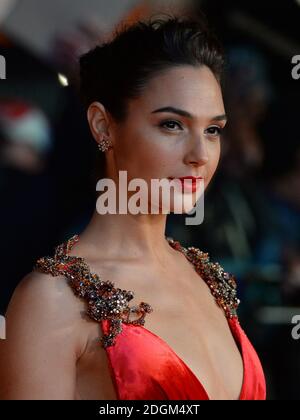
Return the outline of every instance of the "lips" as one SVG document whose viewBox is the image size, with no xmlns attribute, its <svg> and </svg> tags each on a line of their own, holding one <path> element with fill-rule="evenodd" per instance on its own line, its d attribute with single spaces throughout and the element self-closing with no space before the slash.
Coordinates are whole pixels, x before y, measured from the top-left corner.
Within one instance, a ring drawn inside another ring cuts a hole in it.
<svg viewBox="0 0 300 420">
<path fill-rule="evenodd" d="M 182 186 L 182 190 L 186 192 L 196 192 L 198 185 L 197 180 L 200 180 L 204 178 L 202 177 L 187 176 L 183 177 L 177 177 L 179 178 L 170 177 L 169 179 L 173 180 L 174 179 L 179 179 L 181 182 Z M 184 181 L 187 180 L 187 182 Z"/>
</svg>

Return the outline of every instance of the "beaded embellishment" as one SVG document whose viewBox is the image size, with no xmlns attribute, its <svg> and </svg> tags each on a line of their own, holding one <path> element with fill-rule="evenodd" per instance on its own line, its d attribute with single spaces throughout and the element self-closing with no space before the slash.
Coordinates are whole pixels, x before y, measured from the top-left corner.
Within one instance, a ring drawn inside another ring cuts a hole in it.
<svg viewBox="0 0 300 420">
<path fill-rule="evenodd" d="M 92 319 L 98 322 L 105 319 L 110 320 L 108 334 L 103 334 L 101 338 L 101 344 L 105 348 L 115 344 L 116 336 L 122 332 L 122 323 L 138 325 L 145 325 L 145 315 L 154 310 L 147 302 L 140 302 L 139 305 L 129 306 L 129 302 L 134 298 L 134 292 L 120 289 L 115 287 L 114 283 L 108 280 L 103 280 L 95 273 L 91 273 L 89 267 L 83 258 L 68 254 L 75 243 L 79 241 L 79 236 L 75 235 L 55 248 L 54 257 L 43 257 L 38 259 L 33 269 L 53 276 L 64 275 L 77 296 L 86 300 L 87 304 L 87 315 Z M 237 317 L 236 312 L 239 302 L 236 296 L 236 285 L 235 278 L 230 274 L 225 272 L 219 264 L 210 262 L 208 254 L 193 247 L 185 248 L 171 238 L 166 238 L 172 247 L 184 253 L 188 260 L 192 262 L 196 270 L 208 285 L 218 305 L 222 307 L 228 318 Z"/>
<path fill-rule="evenodd" d="M 237 287 L 235 278 L 232 274 L 225 272 L 219 263 L 210 262 L 209 254 L 202 251 L 198 248 L 192 247 L 185 248 L 177 241 L 172 238 L 167 238 L 170 245 L 175 249 L 181 251 L 194 266 L 195 270 L 203 279 L 209 287 L 217 303 L 224 311 L 227 318 L 232 318 L 237 317 L 237 309 L 240 301 L 237 297 Z"/>
</svg>

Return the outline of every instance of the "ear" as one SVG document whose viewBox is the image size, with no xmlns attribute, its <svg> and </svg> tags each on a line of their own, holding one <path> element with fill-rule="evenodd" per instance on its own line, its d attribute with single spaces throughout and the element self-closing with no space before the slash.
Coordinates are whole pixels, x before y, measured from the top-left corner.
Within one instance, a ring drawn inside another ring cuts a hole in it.
<svg viewBox="0 0 300 420">
<path fill-rule="evenodd" d="M 95 140 L 99 143 L 101 142 L 103 135 L 108 136 L 106 137 L 111 137 L 110 128 L 110 119 L 106 110 L 104 106 L 99 102 L 94 102 L 89 105 L 87 112 L 87 117 L 90 129 Z"/>
</svg>

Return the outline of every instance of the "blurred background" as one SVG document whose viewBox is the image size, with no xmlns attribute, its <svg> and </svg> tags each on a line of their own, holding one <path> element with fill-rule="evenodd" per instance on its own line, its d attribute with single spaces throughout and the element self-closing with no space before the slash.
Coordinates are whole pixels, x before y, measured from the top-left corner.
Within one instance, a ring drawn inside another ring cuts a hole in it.
<svg viewBox="0 0 300 420">
<path fill-rule="evenodd" d="M 85 227 L 95 209 L 95 168 L 97 164 L 97 148 L 89 132 L 84 112 L 78 97 L 77 56 L 103 41 L 122 20 L 132 22 L 159 12 L 196 15 L 204 12 L 213 28 L 224 44 L 227 55 L 227 68 L 224 89 L 225 108 L 229 118 L 222 141 L 222 154 L 219 168 L 205 195 L 205 221 L 199 226 L 186 226 L 182 215 L 169 215 L 166 234 L 177 239 L 185 246 L 196 246 L 210 254 L 211 259 L 219 262 L 226 270 L 236 275 L 241 303 L 239 314 L 242 325 L 259 353 L 266 374 L 268 399 L 300 399 L 300 341 L 292 338 L 292 317 L 300 314 L 300 134 L 299 129 L 300 81 L 292 77 L 292 57 L 300 54 L 300 0 L 283 0 L 264 2 L 257 0 L 202 0 L 147 0 L 54 0 L 41 2 L 37 0 L 0 0 L 0 55 L 6 59 L 0 62 L 0 232 L 1 275 L 0 286 L 0 314 L 4 314 L 13 290 L 25 274 L 29 272 L 38 257 L 52 254 L 54 246 Z"/>
</svg>

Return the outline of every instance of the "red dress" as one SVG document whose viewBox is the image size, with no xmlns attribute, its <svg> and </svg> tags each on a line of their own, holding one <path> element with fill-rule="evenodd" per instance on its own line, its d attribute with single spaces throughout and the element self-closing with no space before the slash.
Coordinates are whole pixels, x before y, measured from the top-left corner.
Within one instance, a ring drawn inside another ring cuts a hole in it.
<svg viewBox="0 0 300 420">
<path fill-rule="evenodd" d="M 54 257 L 45 257 L 38 259 L 34 269 L 54 275 L 66 275 L 75 294 L 87 301 L 87 314 L 102 326 L 103 336 L 100 340 L 107 353 L 110 371 L 118 400 L 208 400 L 209 396 L 201 383 L 192 371 L 164 340 L 144 327 L 145 315 L 152 311 L 152 307 L 143 301 L 137 306 L 130 307 L 127 302 L 135 296 L 132 292 L 116 288 L 112 282 L 101 280 L 97 274 L 91 273 L 83 258 L 69 255 L 71 248 L 80 238 L 75 234 L 72 238 L 57 247 Z M 239 302 L 236 296 L 236 286 L 234 278 L 231 274 L 225 272 L 218 263 L 211 263 L 207 254 L 194 247 L 184 248 L 177 241 L 167 238 L 171 246 L 183 252 L 192 263 L 197 271 L 208 285 L 217 302 L 224 310 L 230 329 L 241 353 L 244 373 L 239 400 L 264 400 L 266 396 L 266 386 L 263 370 L 258 357 L 253 347 L 239 323 L 236 311 Z M 139 315 L 140 318 L 130 319 L 131 314 Z"/>
</svg>

